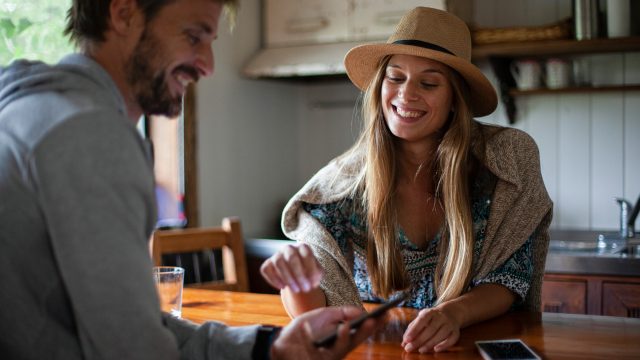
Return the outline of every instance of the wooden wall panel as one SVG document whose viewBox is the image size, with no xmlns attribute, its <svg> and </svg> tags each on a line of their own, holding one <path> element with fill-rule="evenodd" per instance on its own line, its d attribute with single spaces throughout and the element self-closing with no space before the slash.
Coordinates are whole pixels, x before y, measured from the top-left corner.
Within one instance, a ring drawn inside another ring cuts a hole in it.
<svg viewBox="0 0 640 360">
<path fill-rule="evenodd" d="M 615 226 L 618 222 L 618 207 L 613 197 L 619 197 L 623 195 L 623 135 L 623 100 L 621 91 L 613 93 L 595 94 L 591 97 L 591 120 L 592 124 L 591 141 L 591 185 L 590 194 L 591 198 L 590 219 L 590 228 L 599 229 Z"/>
<path fill-rule="evenodd" d="M 558 122 L 559 126 L 558 165 L 559 187 L 557 197 L 558 204 L 557 223 L 560 228 L 571 229 L 589 229 L 589 212 L 590 204 L 589 194 L 590 184 L 590 129 L 589 125 L 590 115 L 589 96 L 581 94 L 560 95 Z"/>
<path fill-rule="evenodd" d="M 559 174 L 559 160 L 557 156 L 558 152 L 559 138 L 558 106 L 559 102 L 558 97 L 553 95 L 546 95 L 537 97 L 531 97 L 529 103 L 536 111 L 527 118 L 529 134 L 536 140 L 540 154 L 541 170 L 545 185 L 550 196 L 554 203 L 554 213 L 557 213 L 558 200 Z M 554 217 L 551 227 L 556 226 L 558 217 Z"/>
<path fill-rule="evenodd" d="M 633 202 L 637 201 L 640 195 L 640 92 L 637 91 L 633 92 L 629 91 L 624 93 L 623 100 L 624 108 L 623 112 L 624 124 L 623 136 L 624 148 L 624 197 Z M 625 84 L 640 84 L 640 52 L 625 54 L 624 60 L 625 72 Z M 636 228 L 640 230 L 640 221 L 636 219 Z"/>
</svg>

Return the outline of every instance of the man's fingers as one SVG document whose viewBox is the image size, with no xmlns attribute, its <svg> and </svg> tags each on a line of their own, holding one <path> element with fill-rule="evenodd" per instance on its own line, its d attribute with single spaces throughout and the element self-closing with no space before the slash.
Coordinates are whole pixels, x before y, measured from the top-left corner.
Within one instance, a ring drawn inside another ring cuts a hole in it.
<svg viewBox="0 0 640 360">
<path fill-rule="evenodd" d="M 381 318 L 376 319 L 368 319 L 357 329 L 355 333 L 351 334 L 351 340 L 354 345 L 359 344 L 374 334 L 375 330 L 382 325 L 385 321 Z"/>
</svg>

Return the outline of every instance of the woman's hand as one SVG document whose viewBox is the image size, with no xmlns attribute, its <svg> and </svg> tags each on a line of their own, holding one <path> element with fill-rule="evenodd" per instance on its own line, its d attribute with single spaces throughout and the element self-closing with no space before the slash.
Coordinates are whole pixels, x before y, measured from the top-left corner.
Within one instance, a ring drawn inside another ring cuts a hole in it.
<svg viewBox="0 0 640 360">
<path fill-rule="evenodd" d="M 498 284 L 487 283 L 476 286 L 469 291 L 454 299 L 444 302 L 433 308 L 421 310 L 416 318 L 410 324 L 404 334 L 402 346 L 408 352 L 438 352 L 443 351 L 455 344 L 460 336 L 460 329 L 475 323 L 495 317 L 508 311 L 516 299 L 516 295 L 507 288 Z"/>
<path fill-rule="evenodd" d="M 260 269 L 262 275 L 270 285 L 281 290 L 288 287 L 291 292 L 296 293 L 304 292 L 305 293 L 318 288 L 322 275 L 322 270 L 320 265 L 314 256 L 309 246 L 305 244 L 297 244 L 295 245 L 288 245 L 282 250 L 273 255 L 263 263 Z"/>
<path fill-rule="evenodd" d="M 403 341 L 401 346 L 408 352 L 417 352 L 422 353 L 443 351 L 453 345 L 458 341 L 460 334 L 460 324 L 451 316 L 441 309 L 438 308 L 422 309 L 416 318 L 409 325 L 403 336 Z"/>
</svg>

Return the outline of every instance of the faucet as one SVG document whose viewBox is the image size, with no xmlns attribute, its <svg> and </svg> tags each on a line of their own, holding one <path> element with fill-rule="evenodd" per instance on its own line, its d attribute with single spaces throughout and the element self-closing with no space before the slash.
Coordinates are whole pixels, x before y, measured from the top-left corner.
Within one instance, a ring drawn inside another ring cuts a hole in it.
<svg viewBox="0 0 640 360">
<path fill-rule="evenodd" d="M 635 237 L 635 232 L 634 225 L 639 212 L 640 212 L 640 195 L 636 202 L 634 207 L 633 205 L 633 210 L 631 210 L 632 205 L 626 200 L 622 198 L 614 198 L 618 203 L 620 207 L 620 236 L 622 239 L 631 238 Z"/>
<path fill-rule="evenodd" d="M 636 233 L 634 227 L 635 222 L 639 212 L 640 212 L 640 196 L 638 199 L 632 209 L 632 205 L 625 199 L 617 197 L 613 199 L 619 204 L 620 210 L 620 228 L 618 234 L 614 236 L 602 233 L 598 235 L 597 243 L 596 245 L 599 252 L 616 251 L 624 250 L 629 245 L 633 242 L 634 246 L 638 246 L 638 251 L 640 251 L 640 244 L 635 240 L 629 240 L 635 237 Z"/>
<path fill-rule="evenodd" d="M 635 235 L 634 225 L 640 212 L 640 195 L 639 195 L 634 207 L 628 219 L 628 229 L 630 236 L 628 237 L 634 237 Z"/>
</svg>

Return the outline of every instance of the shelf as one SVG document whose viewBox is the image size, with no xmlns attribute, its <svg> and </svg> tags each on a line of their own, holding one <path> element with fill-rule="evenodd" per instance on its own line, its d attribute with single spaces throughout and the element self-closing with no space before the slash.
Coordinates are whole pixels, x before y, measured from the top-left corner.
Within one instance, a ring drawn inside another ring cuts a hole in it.
<svg viewBox="0 0 640 360">
<path fill-rule="evenodd" d="M 542 41 L 527 41 L 512 43 L 502 43 L 474 46 L 472 53 L 472 59 L 477 60 L 486 59 L 492 57 L 507 57 L 512 58 L 516 57 L 537 56 L 564 55 L 576 54 L 597 53 L 640 51 L 640 36 L 617 38 L 608 38 L 585 40 L 580 41 L 571 39 Z"/>
<path fill-rule="evenodd" d="M 540 89 L 524 91 L 517 90 L 516 85 L 510 70 L 511 62 L 518 58 L 528 57 L 544 59 L 555 56 L 562 56 L 580 54 L 591 54 L 640 51 L 640 35 L 622 38 L 604 38 L 578 41 L 573 39 L 534 41 L 527 41 L 481 45 L 475 46 L 472 53 L 472 61 L 489 60 L 499 83 L 499 94 L 505 108 L 508 120 L 512 124 L 516 122 L 517 112 L 514 96 L 559 93 L 582 93 L 586 92 L 640 90 L 640 85 L 591 87 L 583 87 L 559 89 Z"/>
<path fill-rule="evenodd" d="M 509 90 L 509 94 L 512 96 L 539 95 L 548 94 L 559 94 L 574 93 L 597 92 L 631 91 L 640 91 L 640 84 L 635 84 L 633 85 L 621 85 L 609 86 L 587 87 L 572 87 L 556 89 L 549 89 L 545 88 L 529 90 L 521 90 L 513 89 Z"/>
</svg>

